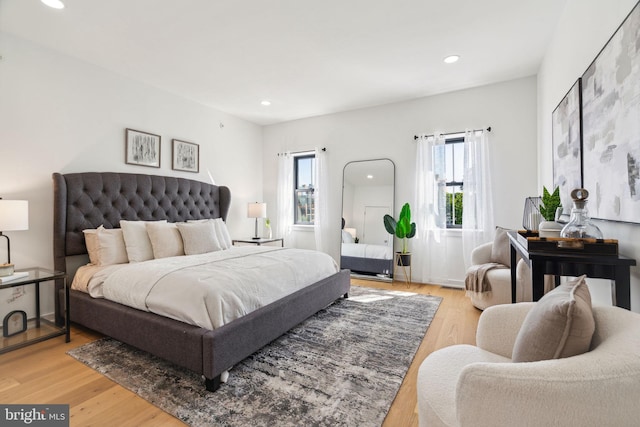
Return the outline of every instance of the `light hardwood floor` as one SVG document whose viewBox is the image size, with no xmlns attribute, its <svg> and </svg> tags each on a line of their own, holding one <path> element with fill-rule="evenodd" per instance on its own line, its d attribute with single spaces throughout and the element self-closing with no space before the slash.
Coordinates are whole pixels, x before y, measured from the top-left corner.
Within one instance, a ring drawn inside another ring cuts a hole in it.
<svg viewBox="0 0 640 427">
<path fill-rule="evenodd" d="M 176 426 L 183 425 L 180 421 L 67 355 L 66 351 L 99 338 L 100 334 L 72 325 L 72 343 L 65 344 L 63 336 L 0 355 L 0 401 L 4 404 L 70 404 L 71 426 Z M 417 426 L 416 381 L 418 367 L 427 355 L 440 348 L 459 343 L 475 344 L 475 334 L 480 311 L 474 308 L 461 290 L 431 285 L 395 283 L 391 284 L 352 278 L 352 285 L 401 290 L 444 297 L 442 302 L 433 320 L 383 424 L 387 427 Z"/>
</svg>

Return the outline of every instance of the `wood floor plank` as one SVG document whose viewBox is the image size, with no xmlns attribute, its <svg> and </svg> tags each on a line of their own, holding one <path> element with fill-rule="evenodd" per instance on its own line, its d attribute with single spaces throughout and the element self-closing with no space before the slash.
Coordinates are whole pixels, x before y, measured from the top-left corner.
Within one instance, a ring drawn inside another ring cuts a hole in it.
<svg viewBox="0 0 640 427">
<path fill-rule="evenodd" d="M 67 355 L 68 350 L 100 338 L 101 335 L 87 329 L 72 325 L 72 343 L 64 343 L 64 337 L 59 337 L 0 355 L 0 402 L 37 404 L 58 403 L 70 404 L 71 426 L 95 426 L 116 425 L 120 427 L 137 426 L 179 426 L 185 424 Z M 480 311 L 474 308 L 462 290 L 416 283 L 408 284 L 402 282 L 388 283 L 352 278 L 352 285 L 407 291 L 444 297 L 442 302 L 421 344 L 384 422 L 384 427 L 414 427 L 418 425 L 416 390 L 418 366 L 432 352 L 445 346 L 462 343 L 475 344 L 475 334 Z"/>
<path fill-rule="evenodd" d="M 11 389 L 20 385 L 20 381 L 19 383 L 15 378 L 0 378 L 0 392 L 3 392 Z"/>
</svg>

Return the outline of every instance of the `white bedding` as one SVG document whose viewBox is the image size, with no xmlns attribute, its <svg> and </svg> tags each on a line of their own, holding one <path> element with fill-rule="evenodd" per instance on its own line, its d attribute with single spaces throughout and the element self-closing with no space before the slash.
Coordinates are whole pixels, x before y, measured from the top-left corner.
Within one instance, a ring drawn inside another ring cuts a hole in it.
<svg viewBox="0 0 640 427">
<path fill-rule="evenodd" d="M 392 258 L 392 248 L 387 246 L 357 243 L 342 243 L 342 248 L 341 255 L 346 256 L 362 258 L 369 258 L 391 260 Z"/>
<path fill-rule="evenodd" d="M 78 270 L 71 288 L 87 292 L 94 297 L 101 297 L 142 310 L 151 312 L 208 329 L 216 328 L 333 274 L 339 271 L 337 264 L 329 255 L 316 251 L 269 247 L 243 246 L 205 254 L 173 257 L 128 264 L 113 265 L 105 267 L 85 266 Z"/>
</svg>

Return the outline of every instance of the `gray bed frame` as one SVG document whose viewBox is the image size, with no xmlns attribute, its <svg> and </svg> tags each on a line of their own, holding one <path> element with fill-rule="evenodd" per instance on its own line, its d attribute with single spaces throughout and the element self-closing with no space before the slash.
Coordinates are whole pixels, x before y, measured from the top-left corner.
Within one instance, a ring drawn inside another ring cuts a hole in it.
<svg viewBox="0 0 640 427">
<path fill-rule="evenodd" d="M 204 376 L 207 390 L 214 391 L 219 388 L 221 374 L 307 318 L 343 296 L 347 297 L 350 287 L 349 270 L 343 270 L 333 275 L 214 330 L 209 330 L 132 308 L 103 299 L 95 299 L 80 291 L 71 290 L 68 311 L 71 321 L 153 354 Z M 221 218 L 226 221 L 231 198 L 229 188 L 182 178 L 110 172 L 85 172 L 87 173 L 53 174 L 54 200 L 54 265 L 57 270 L 71 273 L 76 258 L 87 254 L 82 230 L 96 228 L 103 224 L 105 228 L 118 228 L 120 220 L 156 220 L 165 219 L 172 222 L 209 218 Z M 56 285 L 56 322 L 61 323 L 64 319 L 64 283 L 60 280 Z"/>
<path fill-rule="evenodd" d="M 389 275 L 389 277 L 393 277 L 393 260 L 345 256 L 341 256 L 341 268 L 350 270 L 350 272 L 370 275 L 385 274 Z"/>
</svg>

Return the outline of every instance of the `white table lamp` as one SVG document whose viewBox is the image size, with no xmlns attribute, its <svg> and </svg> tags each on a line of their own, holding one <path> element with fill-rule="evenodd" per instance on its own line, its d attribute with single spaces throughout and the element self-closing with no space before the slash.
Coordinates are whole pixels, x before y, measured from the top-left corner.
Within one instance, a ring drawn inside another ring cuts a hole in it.
<svg viewBox="0 0 640 427">
<path fill-rule="evenodd" d="M 29 226 L 28 221 L 28 201 L 22 200 L 6 200 L 0 199 L 0 236 L 6 238 L 7 242 L 7 264 L 0 264 L 0 276 L 7 276 L 13 274 L 14 268 L 13 264 L 11 264 L 10 251 L 10 240 L 8 236 L 2 233 L 6 231 L 13 231 L 28 230 Z"/>
<path fill-rule="evenodd" d="M 254 202 L 256 203 L 249 203 L 248 205 L 247 216 L 250 218 L 255 218 L 255 235 L 252 239 L 259 239 L 258 232 L 258 218 L 267 218 L 267 207 L 265 203 Z"/>
<path fill-rule="evenodd" d="M 353 239 L 355 239 L 357 234 L 357 232 L 355 228 L 344 228 L 345 231 L 351 235 Z"/>
</svg>

